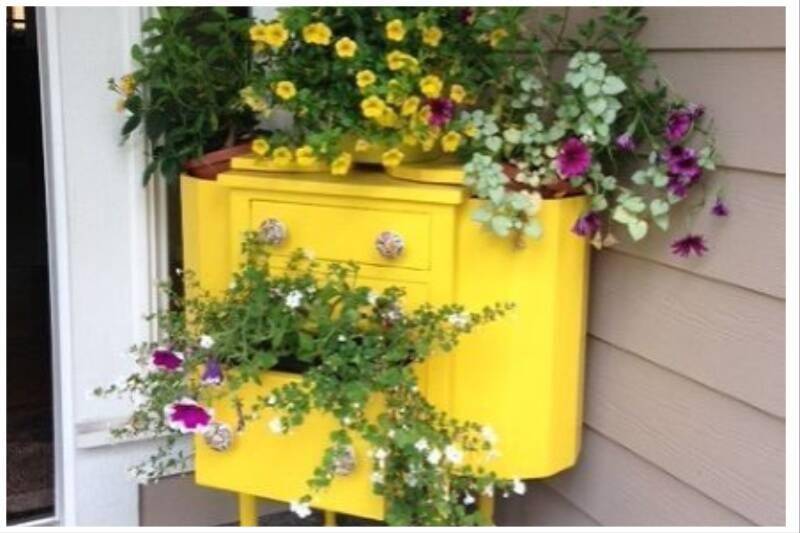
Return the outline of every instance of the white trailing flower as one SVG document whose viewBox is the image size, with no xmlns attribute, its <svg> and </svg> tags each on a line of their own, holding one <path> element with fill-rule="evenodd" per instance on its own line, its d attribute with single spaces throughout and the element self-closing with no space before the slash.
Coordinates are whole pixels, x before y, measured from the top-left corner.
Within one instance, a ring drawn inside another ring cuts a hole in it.
<svg viewBox="0 0 800 533">
<path fill-rule="evenodd" d="M 429 452 L 427 456 L 427 460 L 430 464 L 435 465 L 439 464 L 442 458 L 442 453 L 439 449 L 435 448 Z"/>
<path fill-rule="evenodd" d="M 416 486 L 418 482 L 417 478 L 414 474 L 410 473 L 406 473 L 403 475 L 405 483 L 410 487 L 416 487 Z"/>
<path fill-rule="evenodd" d="M 476 501 L 474 497 L 471 493 L 467 493 L 463 499 L 464 506 L 465 505 L 470 505 L 474 503 Z"/>
<path fill-rule="evenodd" d="M 293 290 L 285 297 L 285 305 L 292 309 L 297 309 L 301 305 L 303 297 L 303 293 L 298 290 Z"/>
<path fill-rule="evenodd" d="M 498 441 L 498 437 L 491 426 L 483 426 L 481 429 L 481 435 L 484 441 L 491 445 L 495 445 Z"/>
<path fill-rule="evenodd" d="M 393 429 L 387 433 L 388 438 L 393 439 L 395 438 L 396 434 L 395 430 Z"/>
<path fill-rule="evenodd" d="M 292 501 L 290 504 L 290 510 L 294 513 L 301 518 L 305 518 L 311 515 L 312 512 L 310 506 L 307 502 Z"/>
<path fill-rule="evenodd" d="M 213 338 L 207 335 L 201 335 L 199 340 L 199 344 L 201 348 L 206 349 L 210 349 L 213 347 L 215 342 Z"/>
<path fill-rule="evenodd" d="M 383 484 L 384 482 L 384 476 L 382 472 L 378 471 L 373 471 L 371 474 L 370 478 L 372 483 L 375 484 Z"/>
<path fill-rule="evenodd" d="M 460 464 L 463 459 L 463 452 L 455 446 L 451 445 L 446 446 L 444 451 L 446 459 L 451 463 L 456 464 Z"/>
<path fill-rule="evenodd" d="M 267 399 L 267 405 L 272 406 L 276 404 L 277 400 L 276 396 L 274 395 L 270 395 Z"/>
<path fill-rule="evenodd" d="M 420 438 L 414 445 L 415 449 L 421 452 L 428 450 L 429 446 L 428 441 L 424 438 Z"/>
<path fill-rule="evenodd" d="M 512 488 L 513 492 L 519 495 L 524 495 L 526 492 L 526 487 L 525 483 L 520 480 L 519 478 L 515 478 L 512 483 L 513 483 Z"/>
<path fill-rule="evenodd" d="M 379 448 L 374 451 L 373 455 L 376 460 L 380 461 L 384 461 L 388 456 L 388 451 L 382 448 Z"/>
<path fill-rule="evenodd" d="M 347 337 L 345 335 L 341 334 L 339 336 L 338 334 L 337 341 L 340 342 L 345 342 L 347 341 Z"/>
<path fill-rule="evenodd" d="M 467 313 L 461 312 L 451 314 L 448 318 L 448 322 L 454 327 L 461 330 L 466 329 L 470 324 L 470 317 Z"/>
<path fill-rule="evenodd" d="M 377 293 L 370 291 L 367 296 L 367 300 L 370 305 L 376 305 L 378 298 L 379 297 Z"/>
<path fill-rule="evenodd" d="M 268 423 L 268 427 L 272 432 L 276 434 L 280 434 L 284 432 L 284 428 L 282 420 L 279 418 L 274 418 Z"/>
<path fill-rule="evenodd" d="M 493 497 L 494 495 L 494 485 L 490 483 L 485 487 L 484 488 L 482 492 L 483 495 L 489 497 Z"/>
</svg>

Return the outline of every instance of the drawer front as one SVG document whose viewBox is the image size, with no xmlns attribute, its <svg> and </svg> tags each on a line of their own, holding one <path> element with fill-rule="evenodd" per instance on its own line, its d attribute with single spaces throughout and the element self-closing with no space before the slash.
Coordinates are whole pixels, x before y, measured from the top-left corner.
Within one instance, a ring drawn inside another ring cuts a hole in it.
<svg viewBox="0 0 800 533">
<path fill-rule="evenodd" d="M 306 248 L 312 250 L 316 257 L 323 260 L 354 261 L 363 264 L 419 270 L 430 270 L 431 217 L 428 213 L 372 209 L 344 206 L 290 203 L 252 200 L 250 212 L 250 228 L 257 231 L 264 222 L 270 219 L 279 220 L 286 232 L 286 236 L 281 243 L 274 247 L 274 254 L 285 255 L 298 248 Z M 376 239 L 383 231 L 398 234 L 404 245 L 402 253 L 394 258 L 384 257 L 376 247 Z"/>
</svg>

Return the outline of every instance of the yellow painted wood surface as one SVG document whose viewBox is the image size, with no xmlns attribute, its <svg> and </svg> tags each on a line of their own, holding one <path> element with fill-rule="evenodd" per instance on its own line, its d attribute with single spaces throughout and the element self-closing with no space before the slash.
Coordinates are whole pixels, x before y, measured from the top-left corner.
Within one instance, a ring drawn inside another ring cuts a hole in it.
<svg viewBox="0 0 800 533">
<path fill-rule="evenodd" d="M 375 172 L 356 172 L 345 178 L 319 174 L 275 174 L 233 169 L 214 182 L 182 177 L 185 268 L 196 271 L 203 286 L 210 290 L 224 290 L 239 259 L 242 232 L 256 229 L 265 218 L 278 218 L 288 225 L 289 237 L 273 258 L 278 267 L 291 249 L 310 248 L 320 260 L 355 259 L 361 266 L 361 282 L 379 289 L 393 284 L 408 287 L 407 305 L 428 301 L 439 305 L 456 301 L 474 309 L 498 301 L 515 301 L 519 306 L 509 317 L 467 336 L 454 354 L 436 354 L 420 370 L 424 394 L 435 404 L 458 417 L 492 426 L 498 435 L 501 456 L 487 465 L 505 476 L 528 478 L 549 476 L 574 464 L 580 447 L 588 255 L 587 243 L 568 230 L 587 203 L 583 198 L 544 201 L 541 213 L 545 236 L 519 251 L 469 220 L 476 205 L 461 186 L 397 180 Z M 304 483 L 321 456 L 334 423 L 318 413 L 291 437 L 271 435 L 264 421 L 249 426 L 229 452 L 214 452 L 197 440 L 196 480 L 200 484 L 287 501 L 304 494 Z M 371 491 L 364 448 L 359 449 L 360 471 L 347 478 L 337 479 L 331 489 L 313 506 L 373 518 L 382 518 L 382 503 Z M 396 260 L 385 260 L 374 249 L 374 234 L 380 230 L 399 231 L 405 240 L 407 254 Z M 273 384 L 292 377 L 271 372 L 266 379 Z"/>
</svg>

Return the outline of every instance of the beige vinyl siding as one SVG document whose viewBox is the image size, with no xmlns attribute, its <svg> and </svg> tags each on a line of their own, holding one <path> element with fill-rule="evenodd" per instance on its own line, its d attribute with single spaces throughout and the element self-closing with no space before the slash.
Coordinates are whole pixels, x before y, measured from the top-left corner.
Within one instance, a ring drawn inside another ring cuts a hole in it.
<svg viewBox="0 0 800 533">
<path fill-rule="evenodd" d="M 624 241 L 617 249 L 593 254 L 586 384 L 584 445 L 577 467 L 547 480 L 530 483 L 532 492 L 524 501 L 503 500 L 498 503 L 498 523 L 509 525 L 585 525 L 589 522 L 607 526 L 694 526 L 783 525 L 785 520 L 785 248 L 785 139 L 784 8 L 646 8 L 651 23 L 643 35 L 664 75 L 686 98 L 705 104 L 714 120 L 722 164 L 713 181 L 724 186 L 732 215 L 725 221 L 700 215 L 694 228 L 708 237 L 712 251 L 706 258 L 687 260 L 671 256 L 667 245 L 684 227 L 636 245 Z M 572 9 L 576 19 L 585 18 L 592 8 Z"/>
</svg>

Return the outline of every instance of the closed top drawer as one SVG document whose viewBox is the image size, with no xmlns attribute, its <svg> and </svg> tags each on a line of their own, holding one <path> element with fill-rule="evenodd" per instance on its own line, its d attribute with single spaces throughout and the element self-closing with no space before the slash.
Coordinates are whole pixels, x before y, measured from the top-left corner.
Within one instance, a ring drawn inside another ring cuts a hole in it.
<svg viewBox="0 0 800 533">
<path fill-rule="evenodd" d="M 278 222 L 285 235 L 279 244 L 274 245 L 274 254 L 285 255 L 299 248 L 307 248 L 313 251 L 316 257 L 323 260 L 352 261 L 365 264 L 423 270 L 430 269 L 431 215 L 426 213 L 391 210 L 380 210 L 355 207 L 251 200 L 251 229 L 259 230 L 266 221 Z M 402 243 L 402 252 L 395 257 L 379 252 L 376 241 L 382 234 L 385 240 L 387 232 L 397 237 L 393 244 Z"/>
</svg>

